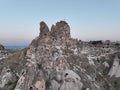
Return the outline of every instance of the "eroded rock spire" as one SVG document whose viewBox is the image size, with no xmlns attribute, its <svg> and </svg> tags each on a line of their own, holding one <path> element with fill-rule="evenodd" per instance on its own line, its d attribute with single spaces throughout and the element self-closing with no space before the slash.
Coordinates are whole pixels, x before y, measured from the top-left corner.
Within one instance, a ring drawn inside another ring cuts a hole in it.
<svg viewBox="0 0 120 90">
<path fill-rule="evenodd" d="M 40 21 L 40 38 L 42 39 L 46 38 L 49 34 L 49 29 L 47 25 L 43 20 L 41 23 Z"/>
<path fill-rule="evenodd" d="M 70 30 L 70 26 L 66 23 L 68 22 L 62 21 L 58 22 L 54 25 L 52 25 L 51 30 L 50 32 L 49 29 L 46 23 L 42 21 L 41 23 L 40 21 L 40 33 L 39 38 L 40 36 L 40 41 L 47 43 L 49 42 L 50 43 L 56 43 L 58 45 L 66 45 L 69 41 L 70 37 L 71 39 Z"/>
</svg>

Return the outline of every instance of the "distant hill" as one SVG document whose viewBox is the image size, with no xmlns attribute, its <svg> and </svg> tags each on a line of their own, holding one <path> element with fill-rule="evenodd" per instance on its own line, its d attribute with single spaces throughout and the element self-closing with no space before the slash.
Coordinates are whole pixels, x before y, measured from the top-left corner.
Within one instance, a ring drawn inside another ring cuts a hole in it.
<svg viewBox="0 0 120 90">
<path fill-rule="evenodd" d="M 5 49 L 22 49 L 27 47 L 29 46 L 5 46 Z"/>
</svg>

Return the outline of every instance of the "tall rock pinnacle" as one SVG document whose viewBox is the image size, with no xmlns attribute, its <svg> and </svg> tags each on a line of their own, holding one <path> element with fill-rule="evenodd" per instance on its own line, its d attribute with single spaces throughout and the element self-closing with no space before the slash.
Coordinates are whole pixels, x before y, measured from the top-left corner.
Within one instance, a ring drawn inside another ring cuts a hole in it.
<svg viewBox="0 0 120 90">
<path fill-rule="evenodd" d="M 49 33 L 49 29 L 46 23 L 42 21 L 41 23 L 40 21 L 40 38 L 43 39 L 47 37 Z"/>
<path fill-rule="evenodd" d="M 56 39 L 58 43 L 59 42 L 60 44 L 60 40 L 62 44 L 66 44 L 69 40 L 71 37 L 70 32 L 70 28 L 68 24 L 64 21 L 59 21 L 61 22 L 57 22 L 55 26 L 54 24 L 51 29 L 51 36 L 54 37 L 55 41 Z"/>
<path fill-rule="evenodd" d="M 48 42 L 51 43 L 56 43 L 58 45 L 62 45 L 62 44 L 66 45 L 69 41 L 69 40 L 71 37 L 70 32 L 70 28 L 68 24 L 64 21 L 57 22 L 56 25 L 52 25 L 51 30 L 50 32 L 49 29 L 46 23 L 42 21 L 41 23 L 40 21 L 40 33 L 39 38 L 40 36 L 40 41 L 48 43 Z"/>
<path fill-rule="evenodd" d="M 70 28 L 68 24 L 64 21 L 59 21 L 61 22 L 57 22 L 55 26 L 54 24 L 51 29 L 51 35 L 54 37 L 56 37 L 56 39 L 60 38 L 64 38 L 62 37 L 66 38 L 70 38 L 71 37 L 70 34 Z"/>
</svg>

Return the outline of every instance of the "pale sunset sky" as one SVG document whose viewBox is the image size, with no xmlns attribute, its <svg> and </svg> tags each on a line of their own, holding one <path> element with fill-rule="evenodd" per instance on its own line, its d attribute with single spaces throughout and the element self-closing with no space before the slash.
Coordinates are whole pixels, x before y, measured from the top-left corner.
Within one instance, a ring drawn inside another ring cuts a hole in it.
<svg viewBox="0 0 120 90">
<path fill-rule="evenodd" d="M 114 41 L 119 40 L 120 42 L 120 0 L 0 0 L 0 43 L 4 45 L 29 45 L 29 44 L 32 40 L 33 39 L 39 35 L 39 25 L 40 21 L 45 21 L 48 25 L 50 29 L 53 23 L 54 25 L 57 21 L 64 20 L 70 25 L 71 29 L 71 37 L 76 38 L 87 41 L 90 40 L 112 40 Z"/>
</svg>

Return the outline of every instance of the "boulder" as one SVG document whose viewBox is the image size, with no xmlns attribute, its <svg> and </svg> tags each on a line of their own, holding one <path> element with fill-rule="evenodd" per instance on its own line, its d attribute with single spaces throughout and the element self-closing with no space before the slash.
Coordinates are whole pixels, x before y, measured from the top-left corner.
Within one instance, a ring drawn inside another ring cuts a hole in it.
<svg viewBox="0 0 120 90">
<path fill-rule="evenodd" d="M 63 83 L 60 88 L 60 90 L 81 90 L 83 86 L 83 82 L 82 84 L 81 79 L 79 76 L 80 75 L 77 75 L 74 71 L 70 70 L 65 70 L 63 74 Z"/>
</svg>

